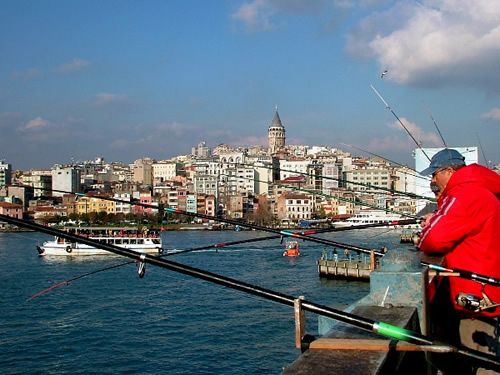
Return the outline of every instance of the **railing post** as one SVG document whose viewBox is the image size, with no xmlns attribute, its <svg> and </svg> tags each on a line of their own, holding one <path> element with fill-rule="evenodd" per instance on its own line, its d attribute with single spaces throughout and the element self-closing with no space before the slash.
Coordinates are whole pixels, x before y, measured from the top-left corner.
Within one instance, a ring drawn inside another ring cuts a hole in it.
<svg viewBox="0 0 500 375">
<path fill-rule="evenodd" d="M 371 250 L 370 255 L 370 271 L 371 271 L 375 270 L 376 266 L 376 260 L 374 250 Z"/>
<path fill-rule="evenodd" d="M 302 344 L 302 339 L 306 333 L 306 321 L 305 312 L 302 308 L 302 300 L 304 300 L 304 296 L 300 296 L 300 297 L 294 300 L 294 305 L 295 327 L 295 336 L 296 348 L 301 348 Z"/>
</svg>

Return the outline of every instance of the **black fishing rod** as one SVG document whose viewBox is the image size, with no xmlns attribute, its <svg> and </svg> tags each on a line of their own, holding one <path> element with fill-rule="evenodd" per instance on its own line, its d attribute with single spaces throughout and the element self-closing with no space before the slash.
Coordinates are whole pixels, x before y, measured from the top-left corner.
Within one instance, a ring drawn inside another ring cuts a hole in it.
<svg viewBox="0 0 500 375">
<path fill-rule="evenodd" d="M 207 245 L 189 249 L 176 251 L 158 255 L 159 258 L 175 255 L 198 251 L 209 249 L 216 249 L 216 251 L 220 248 L 229 246 L 270 240 L 279 238 L 283 239 L 283 236 L 279 235 L 274 235 L 270 236 L 260 237 L 241 240 Z M 117 264 L 96 270 L 59 282 L 43 290 L 28 298 L 29 301 L 63 285 L 67 285 L 72 282 L 98 273 L 135 263 L 137 261 L 130 261 Z M 302 231 L 301 234 L 308 235 L 329 232 L 343 231 L 348 229 L 345 227 L 340 227 L 338 228 L 327 228 L 316 230 L 312 230 Z M 360 229 L 371 228 L 379 226 L 381 224 L 365 224 L 358 226 Z M 144 273 L 139 273 L 139 277 L 143 277 Z"/>
<path fill-rule="evenodd" d="M 143 265 L 150 264 L 186 275 L 207 281 L 288 306 L 294 306 L 298 298 L 220 275 L 147 254 L 143 254 L 130 250 L 92 240 L 88 238 L 76 236 L 56 229 L 0 214 L 0 220 L 22 227 L 86 244 L 90 246 L 99 247 L 112 253 L 134 259 Z M 437 344 L 433 338 L 383 322 L 370 319 L 302 299 L 301 306 L 303 310 L 311 312 L 393 339 L 401 340 L 418 345 L 431 346 Z M 455 352 L 477 360 L 490 367 L 500 369 L 500 362 L 496 357 L 480 352 L 466 348 L 448 345 L 447 348 Z"/>
<path fill-rule="evenodd" d="M 500 286 L 500 280 L 492 277 L 479 274 L 470 271 L 454 268 L 456 269 L 449 268 L 434 264 L 425 262 L 421 262 L 422 265 L 427 266 L 431 269 L 446 273 L 455 274 L 460 277 L 463 278 L 476 281 L 483 284 L 488 284 L 494 286 Z"/>
<path fill-rule="evenodd" d="M 413 136 L 409 131 L 407 128 L 384 99 L 374 87 L 374 86 L 370 84 L 370 85 L 373 90 L 382 101 L 385 105 L 387 109 L 391 112 L 411 138 L 424 155 L 425 155 L 429 162 L 432 160 L 429 157 L 425 152 L 420 144 Z"/>
</svg>

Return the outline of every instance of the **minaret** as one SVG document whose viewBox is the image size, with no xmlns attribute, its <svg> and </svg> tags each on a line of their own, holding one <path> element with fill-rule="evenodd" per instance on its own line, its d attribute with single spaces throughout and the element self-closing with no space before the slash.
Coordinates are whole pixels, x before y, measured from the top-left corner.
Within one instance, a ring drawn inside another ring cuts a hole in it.
<svg viewBox="0 0 500 375">
<path fill-rule="evenodd" d="M 285 129 L 282 124 L 278 112 L 278 107 L 276 106 L 276 110 L 274 118 L 268 130 L 269 154 L 272 155 L 285 146 Z"/>
</svg>

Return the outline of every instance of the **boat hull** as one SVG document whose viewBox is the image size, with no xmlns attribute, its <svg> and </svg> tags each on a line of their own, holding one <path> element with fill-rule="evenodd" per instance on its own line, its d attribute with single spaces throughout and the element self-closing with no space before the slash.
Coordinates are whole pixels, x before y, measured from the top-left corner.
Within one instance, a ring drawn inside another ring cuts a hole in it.
<svg viewBox="0 0 500 375">
<path fill-rule="evenodd" d="M 37 250 L 41 256 L 49 255 L 54 256 L 69 256 L 102 255 L 115 255 L 108 251 L 94 247 L 79 243 L 73 244 L 58 244 L 53 241 L 49 241 L 38 247 Z M 162 254 L 164 251 L 160 244 L 129 245 L 117 245 L 117 246 L 141 253 L 154 254 Z"/>
</svg>

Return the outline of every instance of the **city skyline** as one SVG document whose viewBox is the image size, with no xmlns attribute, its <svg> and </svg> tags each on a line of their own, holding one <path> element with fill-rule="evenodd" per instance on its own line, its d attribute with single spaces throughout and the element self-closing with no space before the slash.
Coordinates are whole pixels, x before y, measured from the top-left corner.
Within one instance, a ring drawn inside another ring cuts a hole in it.
<svg viewBox="0 0 500 375">
<path fill-rule="evenodd" d="M 490 0 L 471 2 L 462 0 L 406 2 L 382 0 L 346 1 L 330 0 L 301 1 L 261 0 L 216 2 L 182 1 L 137 3 L 133 1 L 66 1 L 34 2 L 22 1 L 2 3 L 0 15 L 2 66 L 0 79 L 0 157 L 17 169 L 47 169 L 54 165 L 101 156 L 108 161 L 119 161 L 127 164 L 146 156 L 159 160 L 190 153 L 191 148 L 204 140 L 211 149 L 222 142 L 236 147 L 259 145 L 267 147 L 267 131 L 273 119 L 276 104 L 287 135 L 287 145 L 324 145 L 359 154 L 341 144 L 352 145 L 408 165 L 414 165 L 412 153 L 416 145 L 386 106 L 384 100 L 423 147 L 442 147 L 443 143 L 434 124 L 438 124 L 448 147 L 477 146 L 480 150 L 480 163 L 500 164 L 500 150 L 496 146 L 500 123 L 499 83 L 500 49 L 500 4 Z M 370 85 L 380 93 L 380 99 Z"/>
</svg>

